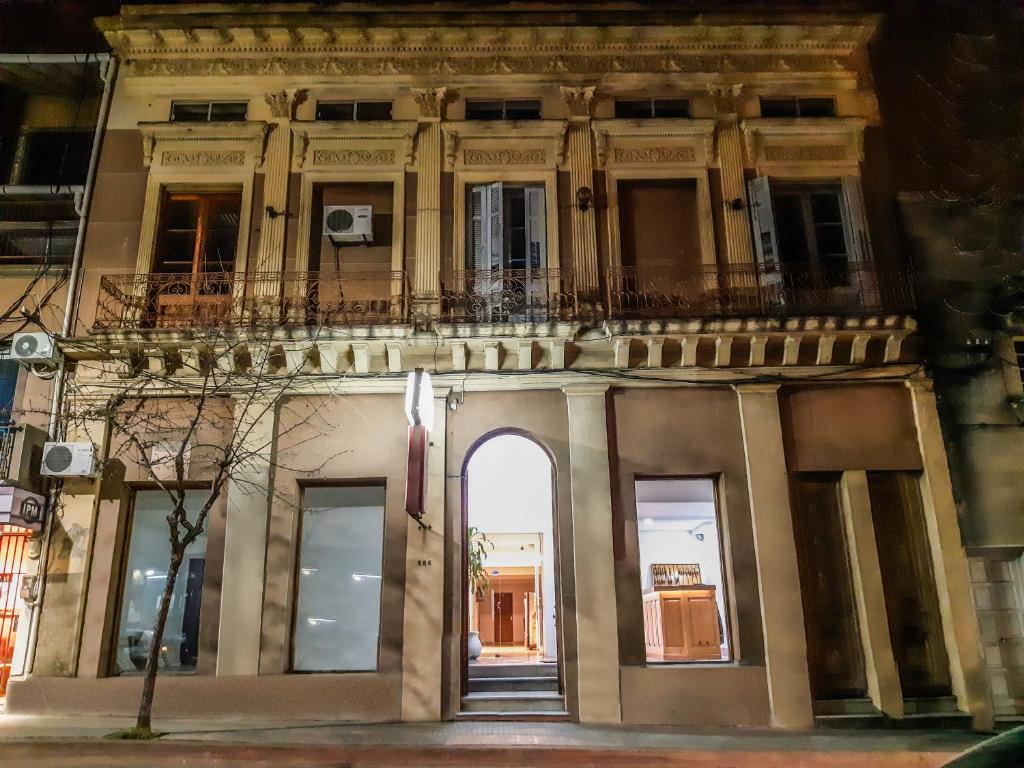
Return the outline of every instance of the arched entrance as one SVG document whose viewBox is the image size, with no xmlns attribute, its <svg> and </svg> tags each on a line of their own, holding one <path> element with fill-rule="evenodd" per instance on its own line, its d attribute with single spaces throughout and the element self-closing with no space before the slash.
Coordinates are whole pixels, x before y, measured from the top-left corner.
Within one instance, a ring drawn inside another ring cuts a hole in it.
<svg viewBox="0 0 1024 768">
<path fill-rule="evenodd" d="M 559 670 L 558 565 L 554 507 L 554 466 L 547 452 L 535 441 L 519 433 L 503 432 L 485 436 L 469 453 L 464 470 L 464 568 L 463 588 L 465 597 L 462 713 L 563 712 Z"/>
</svg>

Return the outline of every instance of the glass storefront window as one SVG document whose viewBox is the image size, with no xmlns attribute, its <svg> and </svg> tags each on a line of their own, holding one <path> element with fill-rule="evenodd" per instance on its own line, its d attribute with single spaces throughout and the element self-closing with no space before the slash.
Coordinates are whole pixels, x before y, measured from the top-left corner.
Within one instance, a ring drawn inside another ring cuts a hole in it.
<svg viewBox="0 0 1024 768">
<path fill-rule="evenodd" d="M 171 509 L 170 499 L 163 490 L 141 491 L 136 494 L 121 601 L 120 622 L 117 638 L 115 668 L 121 674 L 140 672 L 144 669 L 152 638 L 152 630 L 161 596 L 165 587 L 170 554 L 169 531 L 166 517 Z M 195 672 L 198 653 L 201 598 L 204 578 L 207 538 L 205 531 L 187 547 L 174 590 L 164 632 L 160 657 L 160 672 Z M 208 490 L 194 490 L 186 493 L 186 509 L 193 522 L 208 497 Z"/>
<path fill-rule="evenodd" d="M 676 663 L 722 661 L 731 660 L 726 607 L 726 599 L 714 481 L 707 478 L 688 479 L 666 478 L 636 480 L 635 485 L 646 661 Z"/>
<path fill-rule="evenodd" d="M 372 671 L 377 669 L 380 616 L 385 490 L 383 485 L 362 486 L 308 487 L 304 488 L 292 667 L 293 671 Z"/>
</svg>

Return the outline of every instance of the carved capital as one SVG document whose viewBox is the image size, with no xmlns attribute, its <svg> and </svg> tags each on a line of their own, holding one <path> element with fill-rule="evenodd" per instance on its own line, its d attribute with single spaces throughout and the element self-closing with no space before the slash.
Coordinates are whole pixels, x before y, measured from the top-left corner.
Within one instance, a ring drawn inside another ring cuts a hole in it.
<svg viewBox="0 0 1024 768">
<path fill-rule="evenodd" d="M 411 89 L 414 99 L 419 107 L 421 120 L 439 120 L 443 117 L 447 88 L 442 87 L 430 89 Z"/>
<path fill-rule="evenodd" d="M 573 87 L 561 86 L 560 92 L 567 111 L 567 116 L 571 119 L 589 119 L 591 115 L 590 109 L 596 86 Z"/>
<path fill-rule="evenodd" d="M 266 93 L 264 96 L 266 102 L 270 108 L 272 117 L 286 119 L 293 119 L 295 107 L 303 100 L 304 94 L 296 89 L 282 89 L 284 90 Z"/>
</svg>

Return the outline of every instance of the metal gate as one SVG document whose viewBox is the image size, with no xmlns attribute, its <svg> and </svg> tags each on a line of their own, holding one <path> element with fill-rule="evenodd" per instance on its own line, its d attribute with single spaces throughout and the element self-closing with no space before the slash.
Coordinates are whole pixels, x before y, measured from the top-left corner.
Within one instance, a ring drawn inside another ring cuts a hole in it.
<svg viewBox="0 0 1024 768">
<path fill-rule="evenodd" d="M 27 562 L 27 556 L 30 531 L 12 526 L 0 526 L 0 696 L 5 696 L 13 659 L 19 614 L 21 609 L 20 589 Z"/>
</svg>

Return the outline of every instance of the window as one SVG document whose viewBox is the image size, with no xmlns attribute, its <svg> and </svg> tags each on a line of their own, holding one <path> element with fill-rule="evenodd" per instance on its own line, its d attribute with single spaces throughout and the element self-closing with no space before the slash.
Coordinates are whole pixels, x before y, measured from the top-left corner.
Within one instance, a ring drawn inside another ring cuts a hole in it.
<svg viewBox="0 0 1024 768">
<path fill-rule="evenodd" d="M 1024 384 L 1024 338 L 1019 338 L 1013 340 L 1013 347 L 1014 357 L 1021 380 Z"/>
<path fill-rule="evenodd" d="M 541 100 L 527 99 L 515 99 L 513 100 L 467 100 L 466 107 L 466 120 L 520 120 L 541 119 Z"/>
<path fill-rule="evenodd" d="M 12 421 L 12 414 L 19 375 L 21 369 L 18 362 L 8 357 L 2 357 L 0 361 L 0 430 Z"/>
<path fill-rule="evenodd" d="M 385 489 L 383 485 L 307 487 L 303 493 L 292 666 L 293 671 L 372 671 L 377 669 L 382 571 Z"/>
<path fill-rule="evenodd" d="M 836 101 L 830 97 L 782 97 L 776 98 L 760 97 L 761 116 L 774 118 L 821 117 L 836 117 Z"/>
<path fill-rule="evenodd" d="M 19 183 L 25 185 L 80 185 L 85 183 L 91 154 L 93 135 L 92 131 L 54 130 L 33 130 L 23 136 L 18 151 L 22 165 Z"/>
<path fill-rule="evenodd" d="M 235 254 L 238 240 L 241 197 L 240 193 L 167 193 L 162 204 L 154 273 L 229 273 L 234 271 Z"/>
<path fill-rule="evenodd" d="M 171 121 L 180 122 L 246 121 L 247 111 L 247 102 L 222 102 L 214 101 L 212 102 L 172 102 L 171 109 Z"/>
<path fill-rule="evenodd" d="M 692 662 L 725 661 L 731 658 L 727 616 L 725 587 L 714 480 L 708 479 L 663 479 L 635 480 L 640 573 L 647 662 Z"/>
<path fill-rule="evenodd" d="M 165 491 L 140 491 L 136 494 L 121 596 L 119 625 L 116 645 L 115 672 L 122 674 L 140 672 L 144 669 L 152 638 L 152 630 L 160 597 L 165 587 L 170 555 L 169 532 L 166 517 L 170 509 L 170 501 Z M 186 550 L 173 593 L 164 632 L 160 657 L 160 672 L 195 672 L 198 655 L 201 599 L 204 579 L 207 538 L 205 530 Z M 185 506 L 192 521 L 208 498 L 208 490 L 187 491 Z"/>
<path fill-rule="evenodd" d="M 545 190 L 542 185 L 509 184 L 499 182 L 490 184 L 472 186 L 469 197 L 468 268 L 477 270 L 522 269 L 542 269 L 546 267 L 546 223 Z"/>
<path fill-rule="evenodd" d="M 339 101 L 337 102 L 318 102 L 316 110 L 316 120 L 321 121 L 386 121 L 392 119 L 392 103 L 388 101 Z"/>
<path fill-rule="evenodd" d="M 616 99 L 615 104 L 615 118 L 630 118 L 634 119 L 653 118 L 690 118 L 690 107 L 688 99 L 654 99 L 624 100 Z"/>
<path fill-rule="evenodd" d="M 795 280 L 794 287 L 837 287 L 850 285 L 849 263 L 852 253 L 843 188 L 840 184 L 801 183 L 797 184 L 773 183 L 761 176 L 751 182 L 752 214 L 756 236 L 755 243 L 763 265 L 773 268 L 782 267 L 781 271 Z"/>
<path fill-rule="evenodd" d="M 0 195 L 0 264 L 25 265 L 66 262 L 72 257 L 79 226 L 79 217 L 75 210 L 74 194 L 47 194 L 43 195 Z"/>
</svg>

